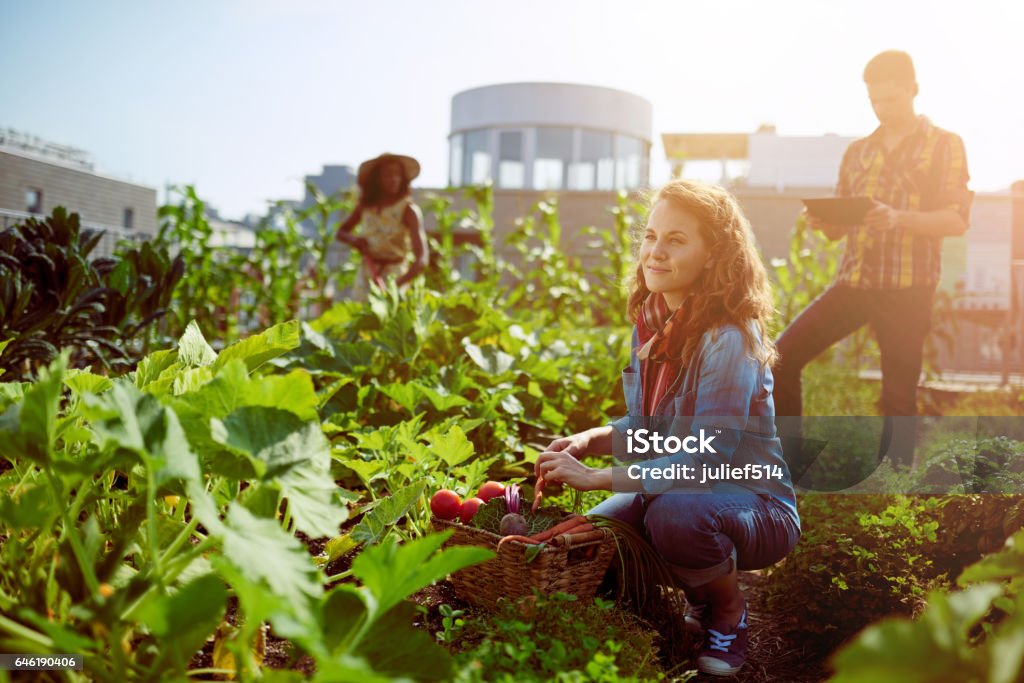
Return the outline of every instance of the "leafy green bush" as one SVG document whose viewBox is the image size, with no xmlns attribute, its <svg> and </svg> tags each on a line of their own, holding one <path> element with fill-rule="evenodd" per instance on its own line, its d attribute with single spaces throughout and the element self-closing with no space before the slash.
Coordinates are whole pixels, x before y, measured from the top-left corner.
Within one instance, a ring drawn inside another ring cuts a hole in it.
<svg viewBox="0 0 1024 683">
<path fill-rule="evenodd" d="M 463 682 L 478 681 L 577 681 L 664 680 L 656 658 L 655 633 L 643 628 L 634 616 L 614 608 L 614 603 L 597 598 L 591 603 L 580 603 L 575 596 L 560 593 L 549 597 L 537 594 L 535 600 L 515 604 L 504 600 L 494 613 L 482 613 L 465 620 L 456 647 L 457 674 L 454 680 Z"/>
<path fill-rule="evenodd" d="M 252 651 L 264 622 L 313 657 L 326 680 L 383 675 L 446 678 L 451 660 L 427 635 L 411 628 L 412 606 L 404 600 L 424 586 L 460 568 L 491 557 L 489 552 L 465 547 L 438 552 L 445 535 L 433 535 L 397 546 L 394 538 L 382 538 L 352 562 L 352 581 L 325 593 L 325 579 L 295 533 L 317 538 L 335 533 L 348 516 L 348 503 L 362 497 L 337 487 L 330 475 L 331 450 L 318 418 L 318 398 L 307 372 L 260 374 L 256 369 L 273 370 L 268 362 L 299 345 L 298 324 L 290 322 L 215 353 L 192 324 L 174 349 L 155 352 L 142 361 L 134 374 L 113 379 L 67 369 L 67 353 L 44 370 L 35 384 L 0 384 L 0 456 L 10 469 L 0 475 L 0 635 L 6 648 L 28 653 L 83 652 L 89 677 L 104 681 L 149 680 L 184 671 L 196 649 L 221 629 L 230 593 L 238 599 L 240 628 L 226 644 L 243 675 L 253 676 L 260 666 Z"/>
<path fill-rule="evenodd" d="M 830 680 L 834 683 L 924 683 L 936 681 L 956 681 L 986 683 L 1020 683 L 1024 676 L 1024 530 L 1008 539 L 1003 551 L 989 556 L 968 568 L 957 581 L 963 590 L 950 593 L 935 591 L 928 596 L 927 607 L 918 620 L 889 619 L 871 626 L 834 657 L 836 675 Z"/>
<path fill-rule="evenodd" d="M 836 644 L 848 638 L 875 619 L 892 614 L 910 615 L 919 609 L 928 590 L 948 585 L 952 578 L 946 568 L 936 567 L 931 557 L 938 542 L 939 516 L 944 501 L 938 497 L 841 494 L 806 494 L 801 496 L 799 506 L 803 532 L 796 549 L 771 572 L 768 588 L 769 606 L 779 615 L 791 613 L 793 632 L 814 633 L 818 642 Z"/>
<path fill-rule="evenodd" d="M 0 354 L 0 372 L 8 380 L 31 377 L 36 368 L 50 364 L 64 348 L 70 350 L 72 367 L 101 367 L 107 370 L 130 368 L 144 354 L 148 345 L 148 328 L 166 314 L 173 292 L 185 269 L 181 258 L 171 259 L 165 250 L 147 244 L 122 250 L 117 258 L 88 259 L 103 233 L 82 229 L 78 215 L 57 206 L 52 215 L 42 220 L 33 218 L 0 232 L 0 342 L 7 342 Z"/>
<path fill-rule="evenodd" d="M 160 207 L 158 215 L 162 224 L 153 244 L 176 253 L 185 260 L 185 277 L 176 294 L 171 316 L 164 329 L 169 340 L 181 336 L 190 321 L 197 321 L 205 334 L 231 338 L 300 317 L 309 312 L 321 312 L 329 307 L 331 289 L 343 287 L 353 279 L 355 268 L 351 266 L 333 272 L 327 269 L 327 254 L 334 241 L 336 214 L 352 209 L 351 197 L 325 197 L 313 187 L 314 205 L 298 213 L 285 206 L 278 206 L 276 221 L 266 220 L 256 229 L 252 250 L 242 250 L 216 244 L 214 229 L 206 215 L 206 205 L 191 185 L 179 190 L 178 202 Z M 306 236 L 303 225 L 312 224 L 312 236 Z"/>
</svg>

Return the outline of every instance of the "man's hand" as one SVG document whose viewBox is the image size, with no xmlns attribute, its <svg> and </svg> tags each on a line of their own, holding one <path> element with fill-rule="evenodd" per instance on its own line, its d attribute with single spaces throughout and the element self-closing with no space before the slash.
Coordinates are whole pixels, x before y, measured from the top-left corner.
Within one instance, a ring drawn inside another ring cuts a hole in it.
<svg viewBox="0 0 1024 683">
<path fill-rule="evenodd" d="M 903 212 L 895 209 L 885 204 L 875 201 L 875 207 L 865 215 L 864 224 L 870 231 L 886 232 L 900 227 L 900 223 Z"/>
<path fill-rule="evenodd" d="M 831 240 L 837 240 L 842 238 L 845 234 L 843 229 L 832 225 L 811 213 L 805 207 L 802 212 L 807 225 L 811 229 L 819 231 L 824 234 Z"/>
</svg>

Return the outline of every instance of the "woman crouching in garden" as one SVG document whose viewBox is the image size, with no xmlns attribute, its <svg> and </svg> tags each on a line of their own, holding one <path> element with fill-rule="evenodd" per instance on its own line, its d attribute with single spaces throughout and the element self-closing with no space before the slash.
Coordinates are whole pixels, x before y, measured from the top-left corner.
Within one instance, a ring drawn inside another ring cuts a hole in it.
<svg viewBox="0 0 1024 683">
<path fill-rule="evenodd" d="M 635 526 L 665 560 L 688 599 L 686 629 L 705 636 L 696 667 L 706 674 L 733 675 L 745 661 L 748 640 L 747 605 L 737 581 L 737 571 L 763 568 L 778 562 L 793 549 L 801 532 L 795 496 L 774 423 L 771 365 L 776 354 L 765 329 L 774 308 L 767 278 L 749 224 L 734 198 L 721 187 L 675 179 L 653 194 L 648 221 L 641 234 L 637 267 L 628 306 L 633 329 L 630 366 L 622 373 L 628 416 L 614 422 L 553 441 L 537 460 L 536 474 L 546 482 L 560 482 L 581 490 L 609 490 L 615 492 L 589 513 L 610 516 Z M 611 454 L 621 461 L 657 457 L 628 467 L 592 468 L 578 461 L 585 456 Z M 655 432 L 675 451 L 672 455 L 651 454 Z"/>
</svg>

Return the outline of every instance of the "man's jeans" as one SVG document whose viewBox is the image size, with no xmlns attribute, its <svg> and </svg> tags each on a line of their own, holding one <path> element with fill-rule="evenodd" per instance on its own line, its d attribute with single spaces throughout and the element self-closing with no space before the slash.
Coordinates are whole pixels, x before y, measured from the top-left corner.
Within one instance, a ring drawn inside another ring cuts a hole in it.
<svg viewBox="0 0 1024 683">
<path fill-rule="evenodd" d="M 915 416 L 917 386 L 921 370 L 924 340 L 930 328 L 934 290 L 930 288 L 863 290 L 837 284 L 830 287 L 809 305 L 785 330 L 777 342 L 779 358 L 773 370 L 775 411 L 777 416 L 802 416 L 801 371 L 807 364 L 831 346 L 867 324 L 872 325 L 880 349 L 882 377 L 881 408 L 884 416 Z M 895 445 L 896 458 L 909 465 L 913 453 L 913 442 Z"/>
<path fill-rule="evenodd" d="M 782 504 L 774 502 L 766 495 L 758 495 L 734 485 L 716 486 L 717 492 L 691 493 L 675 491 L 658 495 L 615 493 L 587 513 L 616 518 L 631 525 L 646 538 L 667 563 L 678 583 L 686 587 L 699 587 L 730 572 L 734 566 L 741 570 L 761 569 L 778 562 L 794 548 L 800 536 L 799 522 Z"/>
</svg>

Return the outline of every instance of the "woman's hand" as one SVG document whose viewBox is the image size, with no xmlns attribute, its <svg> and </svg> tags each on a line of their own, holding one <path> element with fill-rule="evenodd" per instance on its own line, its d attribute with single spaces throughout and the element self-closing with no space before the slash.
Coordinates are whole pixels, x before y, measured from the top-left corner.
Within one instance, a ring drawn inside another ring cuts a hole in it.
<svg viewBox="0 0 1024 683">
<path fill-rule="evenodd" d="M 589 433 L 585 431 L 566 437 L 561 437 L 553 440 L 544 451 L 551 452 L 566 452 L 578 459 L 587 456 L 591 439 Z"/>
<path fill-rule="evenodd" d="M 590 467 L 582 463 L 566 449 L 554 451 L 549 450 L 539 454 L 535 469 L 539 477 L 543 478 L 545 484 L 554 483 L 562 483 L 580 490 L 592 490 L 604 487 L 601 475 L 603 470 Z M 564 440 L 556 440 L 553 444 L 557 443 Z M 573 438 L 569 436 L 566 440 Z"/>
</svg>

